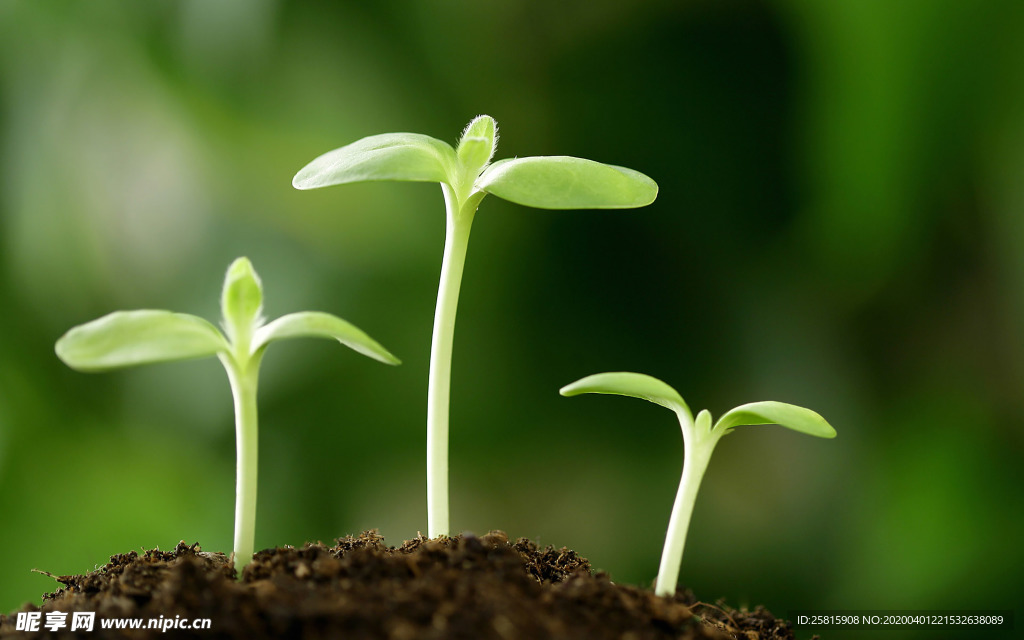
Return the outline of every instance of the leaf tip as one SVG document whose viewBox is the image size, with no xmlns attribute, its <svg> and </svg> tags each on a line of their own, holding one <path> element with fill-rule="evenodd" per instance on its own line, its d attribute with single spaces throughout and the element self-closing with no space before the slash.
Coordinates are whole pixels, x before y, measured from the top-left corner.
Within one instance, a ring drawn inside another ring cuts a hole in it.
<svg viewBox="0 0 1024 640">
<path fill-rule="evenodd" d="M 817 412 L 807 408 L 799 407 L 805 412 L 810 419 L 808 427 L 804 432 L 805 434 L 826 439 L 831 439 L 836 437 L 837 433 L 833 426 L 822 416 Z"/>
<path fill-rule="evenodd" d="M 498 128 L 495 120 L 490 116 L 485 114 L 481 114 L 472 119 L 467 125 L 460 136 L 460 140 L 469 137 L 479 137 L 491 140 L 496 147 L 498 136 Z"/>
<path fill-rule="evenodd" d="M 397 366 L 402 364 L 401 360 L 395 356 L 383 347 L 374 341 L 372 341 L 372 349 L 370 344 L 361 345 L 353 343 L 349 341 L 339 339 L 340 342 L 356 351 L 377 361 L 392 366 Z"/>
<path fill-rule="evenodd" d="M 600 393 L 604 392 L 594 385 L 599 381 L 608 374 L 591 374 L 566 385 L 559 389 L 559 394 L 565 397 L 571 397 L 591 393 Z"/>
<path fill-rule="evenodd" d="M 73 368 L 72 364 L 68 359 L 68 335 L 71 331 L 67 331 L 55 342 L 54 349 L 55 355 L 66 365 Z"/>
</svg>

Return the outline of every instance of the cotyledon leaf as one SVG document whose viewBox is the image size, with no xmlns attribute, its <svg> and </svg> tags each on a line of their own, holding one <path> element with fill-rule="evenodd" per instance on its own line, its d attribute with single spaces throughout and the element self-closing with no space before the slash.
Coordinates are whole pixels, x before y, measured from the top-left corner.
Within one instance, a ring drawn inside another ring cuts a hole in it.
<svg viewBox="0 0 1024 640">
<path fill-rule="evenodd" d="M 283 316 L 259 328 L 253 336 L 253 352 L 263 348 L 272 341 L 289 338 L 308 337 L 333 338 L 357 352 L 385 363 L 395 365 L 400 364 L 400 360 L 364 332 L 345 320 L 324 312 L 299 312 Z"/>
<path fill-rule="evenodd" d="M 310 189 L 339 184 L 367 181 L 410 181 L 449 182 L 450 174 L 456 163 L 455 150 L 445 142 L 422 134 L 408 133 L 387 133 L 367 137 L 319 156 L 304 167 L 294 176 L 292 184 L 297 189 Z"/>
<path fill-rule="evenodd" d="M 487 167 L 476 181 L 474 188 L 521 205 L 547 209 L 593 209 L 642 207 L 654 201 L 658 192 L 658 186 L 651 178 L 635 170 L 569 156 L 539 156 L 500 160 Z"/>
<path fill-rule="evenodd" d="M 681 413 L 692 420 L 692 415 L 688 407 L 678 392 L 666 383 L 649 375 L 627 372 L 607 372 L 588 376 L 563 387 L 559 392 L 564 396 L 573 396 L 586 393 L 613 394 L 643 399 Z"/>
<path fill-rule="evenodd" d="M 227 342 L 219 331 L 206 320 L 192 315 L 160 310 L 116 311 L 88 323 L 74 327 L 58 340 L 55 349 L 59 358 L 73 369 L 84 371 L 98 371 L 144 364 L 197 358 L 214 355 L 228 349 Z"/>
<path fill-rule="evenodd" d="M 821 416 L 812 410 L 781 402 L 765 401 L 741 405 L 729 411 L 720 418 L 714 427 L 714 431 L 724 431 L 738 426 L 751 425 L 776 424 L 809 435 L 825 438 L 832 438 L 836 436 L 836 430 Z"/>
</svg>

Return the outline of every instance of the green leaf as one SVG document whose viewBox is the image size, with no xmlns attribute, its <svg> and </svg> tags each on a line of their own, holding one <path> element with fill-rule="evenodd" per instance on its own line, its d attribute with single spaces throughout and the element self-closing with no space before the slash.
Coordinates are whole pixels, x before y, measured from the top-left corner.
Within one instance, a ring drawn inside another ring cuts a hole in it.
<svg viewBox="0 0 1024 640">
<path fill-rule="evenodd" d="M 714 428 L 715 431 L 724 431 L 738 426 L 749 425 L 776 424 L 813 436 L 825 438 L 832 438 L 836 436 L 834 428 L 821 416 L 812 410 L 789 404 L 771 401 L 766 401 L 741 405 L 729 411 L 720 418 Z"/>
<path fill-rule="evenodd" d="M 589 376 L 563 387 L 559 392 L 564 396 L 573 396 L 585 393 L 614 394 L 644 399 L 683 414 L 692 421 L 692 415 L 688 407 L 676 390 L 659 379 L 647 375 L 627 372 L 609 372 Z"/>
<path fill-rule="evenodd" d="M 569 156 L 545 156 L 501 160 L 490 165 L 481 175 L 475 185 L 477 189 L 521 205 L 547 209 L 584 209 L 633 208 L 647 205 L 654 201 L 658 192 L 658 185 L 644 174 L 630 169 Z"/>
<path fill-rule="evenodd" d="M 357 352 L 385 363 L 395 365 L 400 364 L 400 360 L 358 328 L 342 319 L 327 313 L 319 312 L 299 312 L 283 316 L 259 328 L 254 334 L 253 349 L 254 353 L 273 341 L 290 338 L 307 337 L 333 338 Z"/>
<path fill-rule="evenodd" d="M 217 329 L 203 318 L 160 310 L 117 311 L 93 321 L 73 328 L 56 342 L 56 353 L 61 360 L 74 369 L 84 371 L 99 371 L 143 364 L 206 357 L 228 349 L 226 341 Z"/>
<path fill-rule="evenodd" d="M 426 135 L 409 133 L 387 133 L 367 137 L 340 148 L 325 153 L 308 164 L 295 175 L 292 183 L 295 188 L 304 190 L 339 184 L 367 181 L 395 180 L 402 181 L 448 182 L 450 173 L 455 164 L 455 151 L 446 143 Z"/>
<path fill-rule="evenodd" d="M 221 306 L 225 328 L 233 340 L 240 335 L 248 335 L 252 327 L 258 324 L 263 302 L 262 283 L 248 259 L 243 257 L 235 260 L 228 269 L 222 291 Z"/>
<path fill-rule="evenodd" d="M 496 150 L 497 132 L 497 125 L 491 117 L 486 115 L 480 115 L 468 124 L 462 135 L 457 147 L 457 155 L 462 164 L 474 171 L 474 177 L 492 158 Z"/>
</svg>

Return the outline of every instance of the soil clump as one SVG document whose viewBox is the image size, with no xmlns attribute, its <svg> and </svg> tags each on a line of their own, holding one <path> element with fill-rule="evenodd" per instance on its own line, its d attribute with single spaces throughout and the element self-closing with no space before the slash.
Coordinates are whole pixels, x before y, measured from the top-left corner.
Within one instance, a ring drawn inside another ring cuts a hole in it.
<svg viewBox="0 0 1024 640">
<path fill-rule="evenodd" d="M 267 638 L 411 640 L 529 640 L 793 639 L 792 626 L 763 609 L 741 611 L 697 602 L 687 590 L 663 599 L 649 590 L 613 583 L 605 572 L 593 572 L 588 561 L 569 549 L 539 548 L 525 537 L 511 542 L 503 532 L 434 539 L 416 538 L 396 547 L 388 547 L 376 531 L 336 540 L 332 547 L 319 543 L 259 551 L 239 582 L 226 557 L 182 542 L 172 551 L 153 550 L 114 555 L 107 564 L 85 575 L 52 576 L 64 587 L 45 595 L 41 606 L 26 604 L 21 612 L 42 612 L 39 632 L 16 630 L 17 612 L 0 617 L 0 638 L 242 638 L 253 640 Z M 100 624 L 111 619 L 174 620 L 179 626 L 167 629 L 103 629 Z M 69 631 L 72 611 L 96 613 L 93 631 Z M 69 625 L 55 632 L 46 629 L 47 613 L 66 612 Z M 208 629 L 181 628 L 202 618 L 211 621 Z"/>
</svg>

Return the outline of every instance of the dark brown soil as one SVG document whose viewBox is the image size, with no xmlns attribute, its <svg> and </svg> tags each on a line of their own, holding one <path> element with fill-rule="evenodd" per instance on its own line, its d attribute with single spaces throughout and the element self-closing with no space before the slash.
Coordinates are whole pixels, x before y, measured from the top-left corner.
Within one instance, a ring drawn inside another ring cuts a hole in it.
<svg viewBox="0 0 1024 640">
<path fill-rule="evenodd" d="M 495 531 L 479 538 L 468 533 L 455 538 L 409 540 L 398 548 L 387 547 L 376 531 L 338 540 L 332 548 L 319 543 L 260 551 L 238 582 L 224 555 L 200 552 L 198 545 L 179 544 L 174 550 L 114 555 L 107 565 L 82 576 L 53 576 L 64 587 L 44 596 L 42 607 L 26 604 L 21 612 L 48 612 L 96 611 L 94 631 L 16 632 L 16 613 L 0 617 L 0 638 L 76 637 L 87 638 L 321 638 L 415 640 L 442 639 L 621 639 L 793 639 L 791 626 L 762 609 L 747 613 L 699 603 L 686 591 L 665 599 L 643 589 L 614 584 L 604 572 L 593 573 L 587 560 L 567 549 L 540 548 L 524 538 L 511 543 L 504 533 Z M 134 631 L 101 629 L 101 620 L 117 618 L 211 620 L 210 629 L 185 631 L 179 629 Z"/>
</svg>

